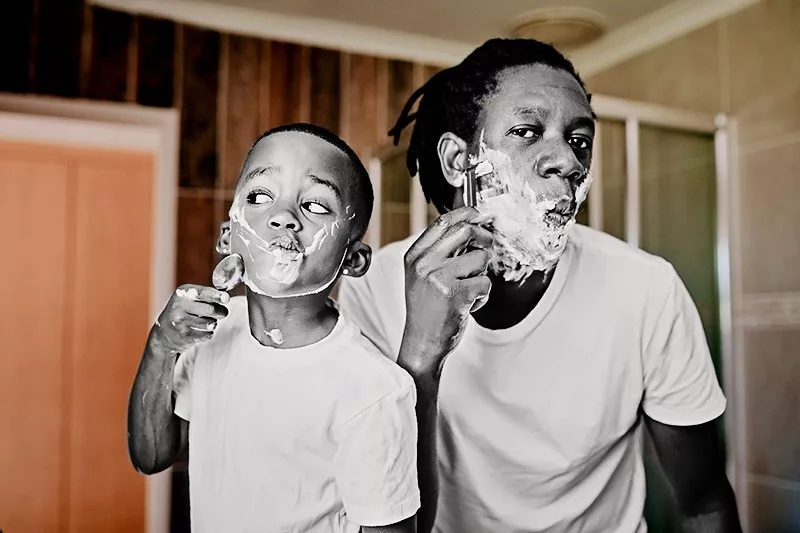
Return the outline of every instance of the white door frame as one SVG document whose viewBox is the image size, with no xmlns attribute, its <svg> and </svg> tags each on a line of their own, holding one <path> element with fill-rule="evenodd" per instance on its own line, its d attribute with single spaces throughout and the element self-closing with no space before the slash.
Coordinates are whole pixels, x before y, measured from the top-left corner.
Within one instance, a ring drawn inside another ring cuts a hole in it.
<svg viewBox="0 0 800 533">
<path fill-rule="evenodd" d="M 178 180 L 179 134 L 179 111 L 172 109 L 154 109 L 131 104 L 121 104 L 59 99 L 46 97 L 0 94 L 0 138 L 15 141 L 37 142 L 100 148 L 145 151 L 155 155 L 153 191 L 153 217 L 151 229 L 151 273 L 149 306 L 150 318 L 153 322 L 173 290 L 176 252 L 176 227 Z M 145 493 L 145 533 L 168 533 L 170 524 L 171 470 L 147 477 Z"/>
</svg>

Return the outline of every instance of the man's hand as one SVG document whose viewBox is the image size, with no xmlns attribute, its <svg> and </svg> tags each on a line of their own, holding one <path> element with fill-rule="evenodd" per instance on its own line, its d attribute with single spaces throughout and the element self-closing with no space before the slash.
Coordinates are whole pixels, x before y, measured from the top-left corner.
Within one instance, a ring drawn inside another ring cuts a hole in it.
<svg viewBox="0 0 800 533">
<path fill-rule="evenodd" d="M 406 322 L 404 336 L 405 347 L 400 355 L 411 359 L 399 362 L 416 378 L 424 377 L 437 383 L 444 359 L 458 344 L 469 313 L 488 298 L 491 283 L 486 273 L 489 258 L 488 249 L 494 241 L 491 232 L 480 225 L 490 221 L 491 217 L 479 214 L 473 207 L 464 207 L 442 215 L 418 238 L 405 255 Z"/>
<path fill-rule="evenodd" d="M 182 353 L 197 344 L 209 341 L 213 336 L 218 320 L 227 316 L 228 311 L 224 304 L 230 300 L 230 296 L 225 292 L 209 287 L 194 285 L 183 285 L 175 291 L 159 317 L 151 334 L 151 342 L 164 353 L 175 355 Z"/>
</svg>

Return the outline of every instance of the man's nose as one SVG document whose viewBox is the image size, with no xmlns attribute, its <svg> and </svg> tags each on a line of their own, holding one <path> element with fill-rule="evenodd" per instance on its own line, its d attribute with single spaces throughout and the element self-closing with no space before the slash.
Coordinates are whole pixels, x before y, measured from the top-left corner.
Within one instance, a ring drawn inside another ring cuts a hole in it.
<svg viewBox="0 0 800 533">
<path fill-rule="evenodd" d="M 575 155 L 571 147 L 565 140 L 559 139 L 549 141 L 544 147 L 540 157 L 537 162 L 537 166 L 536 170 L 539 175 L 546 178 L 552 177 L 556 177 L 564 179 L 572 186 L 584 175 L 585 169 Z"/>
<path fill-rule="evenodd" d="M 276 229 L 281 229 L 290 230 L 296 232 L 300 231 L 302 228 L 300 221 L 293 209 L 287 206 L 275 205 L 269 217 L 268 222 L 269 227 Z"/>
</svg>

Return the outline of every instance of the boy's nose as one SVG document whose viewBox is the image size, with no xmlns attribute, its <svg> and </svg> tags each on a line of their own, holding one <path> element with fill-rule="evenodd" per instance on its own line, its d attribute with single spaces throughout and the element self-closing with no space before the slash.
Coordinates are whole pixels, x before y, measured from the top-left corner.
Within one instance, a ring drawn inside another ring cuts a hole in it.
<svg viewBox="0 0 800 533">
<path fill-rule="evenodd" d="M 290 209 L 282 209 L 274 212 L 270 217 L 267 224 L 272 228 L 290 230 L 296 232 L 300 231 L 302 228 L 300 221 Z"/>
</svg>

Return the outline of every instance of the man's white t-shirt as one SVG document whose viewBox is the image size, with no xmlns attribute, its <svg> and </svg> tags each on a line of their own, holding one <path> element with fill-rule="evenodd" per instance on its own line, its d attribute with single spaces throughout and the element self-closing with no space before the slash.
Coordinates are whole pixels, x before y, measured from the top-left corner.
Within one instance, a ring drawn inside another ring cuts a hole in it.
<svg viewBox="0 0 800 533">
<path fill-rule="evenodd" d="M 576 225 L 566 250 L 541 301 L 521 323 L 504 330 L 485 330 L 470 317 L 462 342 L 447 359 L 440 384 L 438 445 L 440 490 L 435 532 L 442 533 L 594 532 L 641 533 L 647 530 L 643 517 L 645 482 L 640 446 L 640 408 L 654 420 L 674 426 L 695 425 L 716 419 L 723 413 L 727 402 L 718 384 L 698 312 L 681 280 L 669 263 L 592 229 Z M 378 250 L 366 277 L 343 281 L 338 300 L 344 312 L 387 357 L 397 360 L 405 321 L 403 257 L 415 237 Z"/>
<path fill-rule="evenodd" d="M 265 348 L 250 333 L 246 297 L 231 298 L 228 317 L 222 320 L 213 339 L 179 356 L 175 370 L 176 414 L 189 422 L 189 469 L 192 530 L 196 533 L 254 533 L 279 532 L 358 533 L 361 527 L 393 524 L 414 515 L 419 507 L 416 453 L 417 431 L 415 415 L 416 392 L 413 381 L 405 371 L 379 353 L 361 335 L 357 327 L 341 315 L 329 336 L 309 346 L 291 349 Z"/>
</svg>

